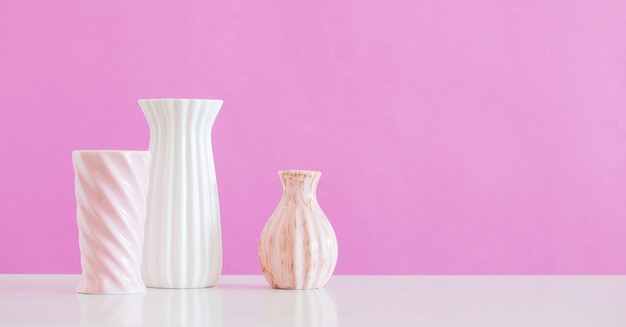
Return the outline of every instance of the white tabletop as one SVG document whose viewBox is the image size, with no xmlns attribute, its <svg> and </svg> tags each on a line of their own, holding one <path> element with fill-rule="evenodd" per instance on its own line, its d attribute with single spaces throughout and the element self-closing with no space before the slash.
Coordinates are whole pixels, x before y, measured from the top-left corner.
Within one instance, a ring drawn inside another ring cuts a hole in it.
<svg viewBox="0 0 626 327">
<path fill-rule="evenodd" d="M 305 291 L 276 290 L 269 288 L 262 276 L 222 276 L 215 288 L 178 290 L 148 289 L 146 293 L 135 295 L 93 295 L 75 294 L 78 275 L 0 275 L 0 326 L 92 326 L 99 325 L 124 326 L 424 326 L 626 326 L 626 276 L 334 276 L 324 289 Z"/>
</svg>

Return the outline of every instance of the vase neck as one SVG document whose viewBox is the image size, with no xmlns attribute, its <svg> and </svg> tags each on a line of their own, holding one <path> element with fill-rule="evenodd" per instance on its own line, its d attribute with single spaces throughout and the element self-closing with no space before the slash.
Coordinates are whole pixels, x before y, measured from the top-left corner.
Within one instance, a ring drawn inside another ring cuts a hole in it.
<svg viewBox="0 0 626 327">
<path fill-rule="evenodd" d="M 316 190 L 321 174 L 320 172 L 313 171 L 291 170 L 280 171 L 279 176 L 282 182 L 283 190 L 283 200 L 288 200 L 292 199 L 295 200 L 316 201 Z"/>
<path fill-rule="evenodd" d="M 140 100 L 140 105 L 150 126 L 151 134 L 162 135 L 162 134 L 173 135 L 182 135 L 210 137 L 212 126 L 220 110 L 222 104 L 221 100 L 204 100 L 182 99 L 157 99 L 153 100 Z"/>
</svg>

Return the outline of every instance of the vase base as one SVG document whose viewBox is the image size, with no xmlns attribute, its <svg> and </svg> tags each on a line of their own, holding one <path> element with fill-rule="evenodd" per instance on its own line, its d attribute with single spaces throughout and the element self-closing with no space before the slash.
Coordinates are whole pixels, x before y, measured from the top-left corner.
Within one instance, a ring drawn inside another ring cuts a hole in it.
<svg viewBox="0 0 626 327">
<path fill-rule="evenodd" d="M 76 291 L 78 294 L 93 295 L 122 295 L 139 294 L 144 293 L 146 292 L 146 288 L 138 288 L 140 289 L 118 290 L 81 290 L 77 289 Z"/>
</svg>

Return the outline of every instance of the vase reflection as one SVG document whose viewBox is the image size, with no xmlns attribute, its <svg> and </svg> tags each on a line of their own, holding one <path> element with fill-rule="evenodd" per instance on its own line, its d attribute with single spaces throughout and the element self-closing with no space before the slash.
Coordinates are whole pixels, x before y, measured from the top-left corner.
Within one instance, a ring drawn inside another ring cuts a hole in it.
<svg viewBox="0 0 626 327">
<path fill-rule="evenodd" d="M 261 319 L 263 326 L 338 326 L 338 321 L 337 312 L 334 302 L 324 289 L 304 290 L 287 290 L 273 289 L 267 291 L 263 300 L 262 306 Z"/>
<path fill-rule="evenodd" d="M 76 294 L 81 307 L 81 325 L 86 326 L 137 326 L 142 324 L 142 305 L 144 300 L 145 294 L 118 295 L 104 295 Z"/>
<path fill-rule="evenodd" d="M 219 288 L 179 289 L 158 289 L 148 288 L 143 307 L 143 326 L 222 326 L 222 301 Z"/>
</svg>

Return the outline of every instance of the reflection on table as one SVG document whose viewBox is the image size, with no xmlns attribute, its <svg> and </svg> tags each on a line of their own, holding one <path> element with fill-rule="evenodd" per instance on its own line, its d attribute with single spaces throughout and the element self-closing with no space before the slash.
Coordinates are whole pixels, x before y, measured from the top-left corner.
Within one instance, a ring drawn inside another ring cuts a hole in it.
<svg viewBox="0 0 626 327">
<path fill-rule="evenodd" d="M 0 326 L 247 326 L 495 326 L 499 327 L 526 326 L 626 326 L 626 276 L 334 276 L 324 288 L 316 290 L 296 291 L 271 289 L 262 276 L 222 276 L 216 287 L 200 289 L 148 289 L 146 293 L 129 295 L 98 295 L 76 294 L 79 275 L 0 275 Z"/>
<path fill-rule="evenodd" d="M 127 295 L 101 295 L 75 294 L 81 306 L 81 324 L 85 326 L 168 326 L 217 326 L 228 325 L 223 322 L 223 303 L 220 287 L 195 289 L 158 289 L 148 288 L 146 293 Z M 324 289 L 306 290 L 278 290 L 267 287 L 252 286 L 248 289 L 245 285 L 232 285 L 225 289 L 232 294 L 246 290 L 246 295 L 228 297 L 230 301 L 238 302 L 242 305 L 259 304 L 260 316 L 255 319 L 265 326 L 337 326 L 337 311 L 331 298 Z M 231 307 L 237 307 L 236 302 Z"/>
<path fill-rule="evenodd" d="M 276 326 L 337 326 L 337 311 L 331 298 L 324 289 L 318 289 L 314 290 L 268 290 L 265 294 L 262 305 L 261 316 L 261 325 Z"/>
</svg>

